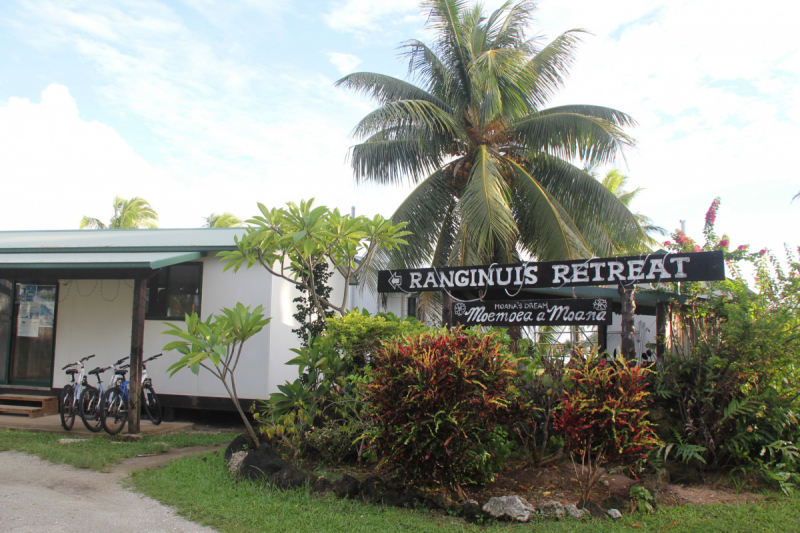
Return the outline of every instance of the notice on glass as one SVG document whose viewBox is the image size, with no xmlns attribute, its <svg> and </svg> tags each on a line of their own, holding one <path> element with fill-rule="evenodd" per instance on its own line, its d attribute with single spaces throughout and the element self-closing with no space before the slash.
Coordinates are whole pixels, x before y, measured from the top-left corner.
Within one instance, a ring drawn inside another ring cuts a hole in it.
<svg viewBox="0 0 800 533">
<path fill-rule="evenodd" d="M 21 302 L 20 305 L 18 317 L 17 332 L 17 337 L 39 337 L 40 317 L 40 313 L 39 306 L 29 302 Z"/>
</svg>

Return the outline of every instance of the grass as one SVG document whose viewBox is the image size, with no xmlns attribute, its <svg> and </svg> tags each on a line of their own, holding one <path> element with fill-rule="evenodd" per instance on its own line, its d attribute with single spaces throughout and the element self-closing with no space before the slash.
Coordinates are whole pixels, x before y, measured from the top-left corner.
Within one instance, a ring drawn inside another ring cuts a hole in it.
<svg viewBox="0 0 800 533">
<path fill-rule="evenodd" d="M 102 470 L 124 459 L 142 454 L 162 453 L 174 448 L 219 444 L 227 444 L 233 439 L 233 434 L 228 432 L 216 433 L 181 433 L 148 437 L 144 437 L 137 441 L 129 442 L 103 436 L 94 436 L 83 441 L 60 444 L 59 440 L 65 438 L 63 434 L 44 433 L 21 431 L 0 431 L 0 451 L 14 450 L 30 453 L 55 463 L 64 463 L 80 468 Z"/>
<path fill-rule="evenodd" d="M 788 497 L 778 494 L 759 504 L 734 506 L 715 505 L 674 507 L 660 510 L 655 515 L 626 517 L 618 521 L 598 520 L 579 522 L 566 520 L 558 522 L 533 519 L 527 524 L 491 523 L 484 525 L 469 524 L 455 517 L 362 504 L 354 501 L 339 500 L 332 495 L 318 496 L 304 490 L 277 491 L 258 484 L 234 481 L 228 473 L 220 453 L 215 452 L 198 456 L 192 456 L 173 461 L 161 469 L 133 473 L 131 483 L 138 491 L 177 508 L 180 514 L 191 520 L 211 526 L 222 532 L 269 531 L 362 532 L 482 532 L 540 530 L 556 533 L 566 532 L 587 533 L 647 532 L 658 533 L 728 532 L 732 533 L 771 532 L 796 532 L 800 527 L 800 495 Z"/>
</svg>

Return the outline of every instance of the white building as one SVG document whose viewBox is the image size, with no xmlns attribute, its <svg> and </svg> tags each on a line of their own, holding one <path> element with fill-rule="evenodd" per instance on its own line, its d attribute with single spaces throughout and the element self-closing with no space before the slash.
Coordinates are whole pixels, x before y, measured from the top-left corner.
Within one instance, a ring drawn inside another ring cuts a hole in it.
<svg viewBox="0 0 800 533">
<path fill-rule="evenodd" d="M 292 330 L 299 326 L 292 316 L 297 311 L 293 299 L 299 295 L 293 284 L 269 274 L 262 267 L 223 272 L 224 265 L 215 255 L 220 251 L 235 249 L 234 236 L 243 233 L 243 228 L 197 229 L 30 231 L 0 232 L 0 392 L 57 392 L 69 380 L 60 368 L 87 355 L 97 354 L 87 365 L 104 367 L 132 352 L 134 287 L 137 279 L 147 279 L 143 343 L 143 358 L 158 354 L 174 337 L 161 334 L 168 328 L 164 322 L 183 324 L 184 313 L 198 311 L 202 320 L 237 302 L 254 307 L 262 305 L 271 323 L 246 343 L 236 378 L 240 399 L 266 399 L 279 385 L 297 378 L 296 368 L 284 364 L 296 355 L 289 351 L 300 343 Z M 181 356 L 176 352 L 168 352 L 148 365 L 148 372 L 165 406 L 231 408 L 230 400 L 221 382 L 203 370 L 198 376 L 185 369 L 170 379 L 165 370 Z M 334 297 L 343 290 L 342 278 L 333 276 Z"/>
</svg>

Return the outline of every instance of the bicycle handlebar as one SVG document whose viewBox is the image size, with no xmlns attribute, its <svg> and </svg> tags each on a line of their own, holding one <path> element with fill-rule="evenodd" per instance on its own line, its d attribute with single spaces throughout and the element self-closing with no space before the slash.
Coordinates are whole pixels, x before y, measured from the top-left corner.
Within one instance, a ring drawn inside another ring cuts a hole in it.
<svg viewBox="0 0 800 533">
<path fill-rule="evenodd" d="M 68 368 L 75 366 L 77 366 L 78 363 L 70 363 L 63 367 L 62 366 L 62 370 L 66 370 Z"/>
<path fill-rule="evenodd" d="M 119 365 L 120 364 L 126 360 L 129 359 L 129 356 L 127 356 L 119 360 L 115 363 L 115 365 Z"/>
<path fill-rule="evenodd" d="M 153 356 L 143 361 L 143 363 L 146 363 L 155 359 L 163 355 L 163 353 L 159 353 L 159 354 Z"/>
<path fill-rule="evenodd" d="M 103 373 L 112 368 L 109 365 L 108 367 L 102 368 L 98 367 L 92 370 L 90 373 Z"/>
<path fill-rule="evenodd" d="M 83 362 L 88 360 L 96 356 L 96 354 L 95 354 L 88 356 L 81 359 L 80 361 Z"/>
</svg>

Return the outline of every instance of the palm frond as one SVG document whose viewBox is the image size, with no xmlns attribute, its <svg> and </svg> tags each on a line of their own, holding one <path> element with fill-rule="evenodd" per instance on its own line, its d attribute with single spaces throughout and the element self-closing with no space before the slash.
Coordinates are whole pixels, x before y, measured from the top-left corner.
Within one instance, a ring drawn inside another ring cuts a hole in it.
<svg viewBox="0 0 800 533">
<path fill-rule="evenodd" d="M 581 42 L 580 34 L 587 33 L 583 30 L 574 29 L 563 33 L 538 52 L 527 64 L 525 68 L 532 76 L 532 84 L 526 95 L 532 109 L 541 109 L 559 89 L 563 87 L 565 78 L 573 64 L 575 59 L 575 50 Z"/>
<path fill-rule="evenodd" d="M 451 114 L 451 111 L 445 102 L 426 91 L 408 82 L 389 76 L 368 72 L 360 72 L 347 75 L 336 82 L 335 86 L 350 89 L 357 93 L 363 94 L 373 99 L 381 105 L 402 100 L 420 100 L 429 102 Z"/>
<path fill-rule="evenodd" d="M 402 101 L 389 102 L 368 114 L 359 122 L 353 132 L 353 136 L 363 138 L 389 128 L 398 127 L 421 127 L 433 133 L 454 136 L 458 136 L 461 129 L 452 116 L 445 110 L 428 101 L 422 100 L 400 100 Z"/>
<path fill-rule="evenodd" d="M 80 222 L 79 229 L 107 229 L 107 225 L 98 219 L 84 216 Z"/>
</svg>

